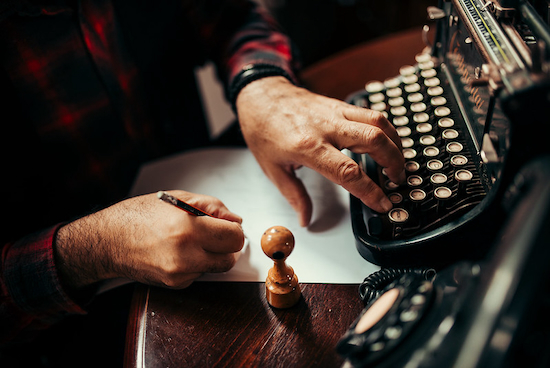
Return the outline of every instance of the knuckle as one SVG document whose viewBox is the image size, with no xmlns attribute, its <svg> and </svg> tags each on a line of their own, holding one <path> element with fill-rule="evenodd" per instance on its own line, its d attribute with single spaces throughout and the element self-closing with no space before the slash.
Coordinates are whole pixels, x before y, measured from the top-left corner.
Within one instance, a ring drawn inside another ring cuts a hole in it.
<svg viewBox="0 0 550 368">
<path fill-rule="evenodd" d="M 340 165 L 337 170 L 337 176 L 340 186 L 344 183 L 360 180 L 362 177 L 362 171 L 358 164 L 355 161 L 349 160 Z"/>
</svg>

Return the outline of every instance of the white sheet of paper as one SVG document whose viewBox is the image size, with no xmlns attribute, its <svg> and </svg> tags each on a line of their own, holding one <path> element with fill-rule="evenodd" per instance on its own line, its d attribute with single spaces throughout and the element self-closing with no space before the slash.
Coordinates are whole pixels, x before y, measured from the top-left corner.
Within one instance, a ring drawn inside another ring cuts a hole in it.
<svg viewBox="0 0 550 368">
<path fill-rule="evenodd" d="M 364 278 L 380 268 L 363 259 L 356 249 L 349 211 L 349 193 L 339 186 L 329 181 L 313 170 L 302 168 L 297 171 L 298 175 L 304 182 L 313 202 L 314 209 L 312 223 L 306 229 L 300 226 L 295 212 L 278 190 L 266 177 L 250 151 L 243 148 L 209 148 L 184 153 L 147 164 L 142 167 L 130 195 L 177 189 L 214 196 L 220 199 L 230 210 L 243 218 L 243 229 L 249 241 L 234 268 L 228 272 L 219 274 L 206 274 L 199 280 L 208 281 L 227 281 L 264 282 L 273 262 L 263 252 L 260 245 L 261 236 L 269 228 L 276 225 L 286 226 L 295 236 L 295 247 L 286 264 L 292 266 L 301 283 L 334 283 L 345 284 L 362 282 Z"/>
</svg>

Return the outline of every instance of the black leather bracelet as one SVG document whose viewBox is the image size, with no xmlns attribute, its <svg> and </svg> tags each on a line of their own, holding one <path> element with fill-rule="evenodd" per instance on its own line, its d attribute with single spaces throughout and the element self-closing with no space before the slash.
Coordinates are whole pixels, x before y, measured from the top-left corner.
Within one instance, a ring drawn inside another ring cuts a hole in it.
<svg viewBox="0 0 550 368">
<path fill-rule="evenodd" d="M 228 97 L 234 111 L 236 112 L 236 100 L 239 93 L 246 85 L 254 81 L 265 77 L 274 76 L 283 76 L 293 83 L 294 83 L 293 79 L 283 68 L 270 64 L 255 64 L 246 67 L 238 74 L 236 75 L 228 89 Z"/>
</svg>

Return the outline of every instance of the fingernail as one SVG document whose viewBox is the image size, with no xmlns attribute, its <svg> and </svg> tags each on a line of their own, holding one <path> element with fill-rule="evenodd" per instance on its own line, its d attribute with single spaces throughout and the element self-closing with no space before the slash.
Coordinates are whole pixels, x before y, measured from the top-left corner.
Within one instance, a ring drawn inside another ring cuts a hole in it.
<svg viewBox="0 0 550 368">
<path fill-rule="evenodd" d="M 383 197 L 381 201 L 380 200 L 380 204 L 384 210 L 384 212 L 388 212 L 393 208 L 393 204 L 392 203 L 387 197 Z"/>
</svg>

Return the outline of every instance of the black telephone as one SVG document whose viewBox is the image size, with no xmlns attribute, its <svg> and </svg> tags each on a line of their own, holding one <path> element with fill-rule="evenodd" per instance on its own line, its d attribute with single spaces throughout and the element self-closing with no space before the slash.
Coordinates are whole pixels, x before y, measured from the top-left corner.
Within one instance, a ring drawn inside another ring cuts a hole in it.
<svg viewBox="0 0 550 368">
<path fill-rule="evenodd" d="M 350 205 L 353 229 L 359 253 L 370 262 L 386 267 L 445 266 L 459 259 L 480 259 L 485 255 L 504 221 L 503 197 L 514 176 L 525 163 L 548 150 L 547 136 L 550 123 L 550 30 L 530 2 L 517 0 L 504 2 L 475 0 L 441 0 L 438 7 L 428 7 L 429 16 L 437 23 L 433 45 L 417 55 L 415 66 L 403 66 L 395 78 L 367 83 L 365 89 L 349 96 L 348 103 L 380 111 L 394 124 L 403 144 L 406 163 L 407 184 L 399 186 L 389 181 L 382 169 L 367 154 L 351 154 L 352 158 L 380 185 L 394 204 L 394 208 L 387 214 L 376 213 L 352 195 Z"/>
<path fill-rule="evenodd" d="M 486 260 L 477 262 L 463 261 L 447 267 L 428 280 L 424 274 L 407 273 L 391 282 L 367 303 L 365 309 L 338 343 L 337 350 L 345 359 L 344 368 L 371 367 L 390 368 L 445 367 L 478 368 L 497 367 L 550 367 L 550 267 L 550 155 L 538 158 L 522 169 L 503 196 L 503 206 L 508 218 Z"/>
</svg>

